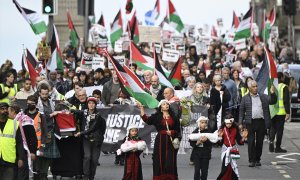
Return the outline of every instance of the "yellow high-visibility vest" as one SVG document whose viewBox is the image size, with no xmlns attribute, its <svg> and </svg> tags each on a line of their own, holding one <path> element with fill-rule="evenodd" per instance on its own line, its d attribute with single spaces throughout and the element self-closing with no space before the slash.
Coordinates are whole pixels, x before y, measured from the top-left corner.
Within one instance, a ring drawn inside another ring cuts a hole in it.
<svg viewBox="0 0 300 180">
<path fill-rule="evenodd" d="M 278 98 L 279 110 L 277 114 L 278 115 L 286 115 L 286 113 L 284 105 L 283 97 L 284 93 L 283 91 L 284 87 L 285 87 L 287 86 L 283 83 L 279 83 L 281 84 L 278 84 Z"/>
<path fill-rule="evenodd" d="M 12 98 L 16 95 L 18 91 L 17 84 L 13 84 L 15 85 L 12 87 L 8 87 L 3 84 L 0 84 L 2 92 L 3 95 L 5 93 L 7 89 L 11 89 L 10 90 L 9 94 L 5 97 L 6 98 L 0 99 L 0 102 L 4 102 L 10 104 Z"/>
<path fill-rule="evenodd" d="M 5 125 L 3 132 L 2 132 L 0 128 L 0 158 L 1 156 L 3 160 L 10 163 L 15 163 L 16 161 L 16 142 L 15 138 L 16 136 L 16 132 L 18 128 L 19 124 L 17 121 L 17 120 L 8 119 Z"/>
<path fill-rule="evenodd" d="M 244 87 L 241 88 L 241 93 L 242 97 L 243 97 L 249 93 L 249 89 Z"/>
</svg>

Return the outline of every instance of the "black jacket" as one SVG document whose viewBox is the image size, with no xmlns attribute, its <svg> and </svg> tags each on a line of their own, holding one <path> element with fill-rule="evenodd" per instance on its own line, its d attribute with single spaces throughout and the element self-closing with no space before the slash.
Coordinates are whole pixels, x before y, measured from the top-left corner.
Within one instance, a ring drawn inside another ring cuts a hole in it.
<svg viewBox="0 0 300 180">
<path fill-rule="evenodd" d="M 95 109 L 94 115 L 93 113 L 90 118 L 89 124 L 86 123 L 89 121 L 87 120 L 88 114 L 88 110 L 71 110 L 76 116 L 76 120 L 79 122 L 80 126 L 80 132 L 83 137 L 89 140 L 94 140 L 99 144 L 97 145 L 101 145 L 104 139 L 104 135 L 106 130 L 106 122 L 101 116 L 99 110 Z M 86 128 L 87 124 L 89 127 L 88 128 L 87 130 Z"/>
<path fill-rule="evenodd" d="M 210 160 L 211 156 L 212 148 L 212 143 L 208 140 L 203 143 L 203 147 L 200 147 L 196 145 L 196 142 L 198 141 L 190 141 L 189 139 L 190 144 L 193 148 L 193 157 L 196 158 L 209 158 Z M 212 132 L 208 129 L 203 129 L 205 130 L 201 130 L 200 133 L 210 133 Z M 199 132 L 199 128 L 197 128 L 191 133 L 197 133 Z"/>
</svg>

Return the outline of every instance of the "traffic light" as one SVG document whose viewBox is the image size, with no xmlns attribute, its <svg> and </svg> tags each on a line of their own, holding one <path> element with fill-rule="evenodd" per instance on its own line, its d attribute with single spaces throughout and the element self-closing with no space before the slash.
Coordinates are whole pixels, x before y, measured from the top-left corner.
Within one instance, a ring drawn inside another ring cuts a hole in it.
<svg viewBox="0 0 300 180">
<path fill-rule="evenodd" d="M 298 0 L 282 0 L 282 4 L 283 10 L 285 14 L 290 16 L 295 15 L 296 15 L 297 1 Z"/>
<path fill-rule="evenodd" d="M 52 15 L 56 13 L 55 4 L 56 6 L 55 0 L 42 0 L 42 10 L 43 14 Z"/>
</svg>

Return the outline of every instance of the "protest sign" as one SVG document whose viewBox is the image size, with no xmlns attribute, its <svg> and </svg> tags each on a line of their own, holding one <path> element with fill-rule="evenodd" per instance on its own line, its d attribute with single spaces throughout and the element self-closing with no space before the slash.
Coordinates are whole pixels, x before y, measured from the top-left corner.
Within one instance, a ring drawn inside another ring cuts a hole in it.
<svg viewBox="0 0 300 180">
<path fill-rule="evenodd" d="M 180 55 L 179 52 L 180 51 L 168 49 L 163 49 L 163 53 L 162 60 L 172 62 L 177 62 L 177 61 Z"/>
<path fill-rule="evenodd" d="M 184 44 L 183 37 L 181 36 L 173 36 L 172 35 L 171 40 L 170 42 L 176 44 Z"/>
<path fill-rule="evenodd" d="M 242 39 L 241 39 L 234 41 L 235 47 L 236 50 L 245 49 L 247 47 L 246 44 L 246 39 L 244 38 Z"/>
<path fill-rule="evenodd" d="M 203 54 L 207 54 L 207 44 L 204 42 L 197 42 L 196 45 L 197 54 L 199 55 Z"/>
<path fill-rule="evenodd" d="M 115 60 L 117 60 L 120 64 L 121 65 L 123 66 L 125 63 L 125 56 L 113 56 Z"/>
<path fill-rule="evenodd" d="M 103 86 L 102 85 L 100 86 L 94 86 L 84 87 L 85 91 L 86 89 L 87 96 L 92 96 L 92 92 L 96 89 L 99 89 L 101 91 L 103 90 Z M 72 90 L 68 91 L 65 95 L 65 99 L 67 99 L 71 98 L 74 94 L 75 93 L 74 90 Z"/>
<path fill-rule="evenodd" d="M 235 61 L 236 57 L 236 55 L 234 54 L 229 54 L 225 55 L 225 63 L 230 65 Z"/>
<path fill-rule="evenodd" d="M 119 53 L 121 53 L 123 49 L 123 41 L 121 40 L 119 40 L 115 42 L 114 51 L 114 52 Z"/>
<path fill-rule="evenodd" d="M 102 57 L 98 55 L 94 57 L 93 56 L 92 69 L 96 70 L 94 69 L 100 68 L 105 69 L 104 60 L 105 60 L 104 57 Z"/>
<path fill-rule="evenodd" d="M 160 27 L 140 26 L 139 24 L 139 39 L 140 37 L 139 41 L 142 42 L 150 42 L 148 43 L 156 42 L 160 42 L 161 40 L 160 36 L 160 32 L 161 28 Z"/>
<path fill-rule="evenodd" d="M 161 53 L 161 44 L 159 43 L 155 43 L 151 46 L 153 47 L 153 45 L 156 50 L 156 53 Z M 152 50 L 152 52 L 153 52 L 153 51 Z"/>
<path fill-rule="evenodd" d="M 94 55 L 92 54 L 84 53 L 83 51 L 82 56 L 80 68 L 83 72 L 84 71 L 88 72 L 92 70 L 92 66 L 93 60 Z"/>
</svg>

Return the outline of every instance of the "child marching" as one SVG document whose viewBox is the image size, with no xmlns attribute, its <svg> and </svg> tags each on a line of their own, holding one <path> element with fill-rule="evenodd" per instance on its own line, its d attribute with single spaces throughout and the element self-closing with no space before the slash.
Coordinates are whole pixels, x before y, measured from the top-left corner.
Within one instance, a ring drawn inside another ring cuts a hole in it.
<svg viewBox="0 0 300 180">
<path fill-rule="evenodd" d="M 198 126 L 189 137 L 190 144 L 193 148 L 193 159 L 195 164 L 194 179 L 195 180 L 206 180 L 208 175 L 209 160 L 211 159 L 212 145 L 212 143 L 216 143 L 218 140 L 218 135 L 217 130 L 215 133 L 211 133 L 211 132 L 207 127 L 208 118 L 203 116 L 201 116 L 197 121 Z"/>
<path fill-rule="evenodd" d="M 142 180 L 143 178 L 141 161 L 140 160 L 140 154 L 146 149 L 146 145 L 145 141 L 141 140 L 141 139 L 138 135 L 138 126 L 136 125 L 129 125 L 127 129 L 128 133 L 128 137 L 125 137 L 124 142 L 121 146 L 119 150 L 117 151 L 118 155 L 122 154 L 122 152 L 125 156 L 125 160 L 124 173 L 123 180 Z"/>
<path fill-rule="evenodd" d="M 218 177 L 217 179 L 220 180 L 235 180 L 239 179 L 239 174 L 238 170 L 237 161 L 240 157 L 239 151 L 236 145 L 236 141 L 239 145 L 243 145 L 248 133 L 247 130 L 241 131 L 242 135 L 240 134 L 238 126 L 234 123 L 234 119 L 232 115 L 228 114 L 230 115 L 226 115 L 225 120 L 220 129 L 219 130 L 219 135 L 222 139 L 222 143 L 223 143 L 221 156 L 222 164 L 221 172 Z"/>
</svg>

